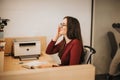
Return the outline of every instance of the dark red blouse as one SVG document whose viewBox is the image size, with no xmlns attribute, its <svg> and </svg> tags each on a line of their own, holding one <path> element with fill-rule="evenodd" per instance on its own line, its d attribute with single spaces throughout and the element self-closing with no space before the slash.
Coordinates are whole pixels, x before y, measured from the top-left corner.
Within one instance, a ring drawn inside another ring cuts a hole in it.
<svg viewBox="0 0 120 80">
<path fill-rule="evenodd" d="M 71 40 L 68 44 L 66 44 L 64 48 L 62 57 L 61 58 L 61 65 L 75 65 L 80 64 L 80 59 L 83 47 L 82 44 L 83 43 L 79 41 L 81 40 L 75 39 Z M 61 43 L 56 44 L 56 41 L 51 41 L 48 45 L 46 51 L 47 54 L 54 54 L 58 52 L 59 52 L 59 51 L 61 47 L 61 45 L 63 41 L 59 42 Z"/>
</svg>

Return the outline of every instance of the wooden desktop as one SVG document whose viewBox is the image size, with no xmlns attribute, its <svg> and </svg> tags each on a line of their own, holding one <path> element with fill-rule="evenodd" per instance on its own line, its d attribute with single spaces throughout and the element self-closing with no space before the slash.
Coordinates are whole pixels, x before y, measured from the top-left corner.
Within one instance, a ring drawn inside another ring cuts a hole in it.
<svg viewBox="0 0 120 80">
<path fill-rule="evenodd" d="M 4 54 L 5 46 L 5 42 L 2 40 L 0 40 L 0 72 L 3 72 L 4 70 Z"/>
<path fill-rule="evenodd" d="M 45 65 L 39 67 L 52 67 L 52 65 L 56 65 L 56 63 L 54 59 L 53 60 L 51 56 L 44 53 L 38 58 L 40 59 L 28 59 L 20 61 L 19 58 L 15 58 L 11 56 L 5 56 L 4 59 L 4 72 L 11 71 L 25 70 L 28 70 L 28 68 L 23 67 L 24 64 L 29 62 L 36 61 L 45 62 L 49 62 L 47 63 L 49 64 Z"/>
</svg>

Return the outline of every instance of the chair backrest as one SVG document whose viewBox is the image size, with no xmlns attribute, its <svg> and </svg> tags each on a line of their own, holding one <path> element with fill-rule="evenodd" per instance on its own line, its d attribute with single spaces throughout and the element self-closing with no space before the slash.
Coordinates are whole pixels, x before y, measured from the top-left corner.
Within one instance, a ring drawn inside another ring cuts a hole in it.
<svg viewBox="0 0 120 80">
<path fill-rule="evenodd" d="M 112 59 L 115 55 L 118 48 L 117 44 L 114 33 L 110 31 L 107 33 L 110 43 L 111 47 L 111 57 Z"/>
<path fill-rule="evenodd" d="M 91 61 L 92 55 L 96 53 L 96 50 L 93 48 L 89 46 L 84 46 L 83 48 L 84 50 L 81 57 L 82 57 L 82 64 L 86 64 L 90 63 L 91 65 Z"/>
</svg>

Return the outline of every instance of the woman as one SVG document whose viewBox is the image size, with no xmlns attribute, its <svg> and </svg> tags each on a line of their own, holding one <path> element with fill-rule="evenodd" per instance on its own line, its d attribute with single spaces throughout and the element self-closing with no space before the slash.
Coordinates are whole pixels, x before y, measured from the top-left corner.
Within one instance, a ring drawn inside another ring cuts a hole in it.
<svg viewBox="0 0 120 80">
<path fill-rule="evenodd" d="M 67 16 L 63 18 L 63 21 L 58 28 L 57 33 L 55 36 L 48 45 L 47 50 L 46 48 L 46 53 L 49 54 L 53 54 L 58 53 L 58 57 L 59 56 L 61 60 L 61 64 L 60 64 L 61 66 L 70 65 L 76 65 L 81 63 L 81 55 L 83 51 L 83 46 L 81 32 L 79 21 L 75 18 L 73 17 Z M 63 36 L 63 40 L 62 40 L 57 44 L 56 45 L 57 40 L 62 36 Z"/>
</svg>

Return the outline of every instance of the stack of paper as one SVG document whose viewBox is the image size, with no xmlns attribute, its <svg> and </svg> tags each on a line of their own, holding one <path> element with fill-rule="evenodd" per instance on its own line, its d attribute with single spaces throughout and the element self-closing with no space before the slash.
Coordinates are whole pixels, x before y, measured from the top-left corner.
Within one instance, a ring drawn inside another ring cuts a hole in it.
<svg viewBox="0 0 120 80">
<path fill-rule="evenodd" d="M 22 66 L 29 69 L 33 69 L 41 65 L 48 64 L 48 62 L 42 61 L 30 61 L 32 62 L 24 63 Z"/>
</svg>

